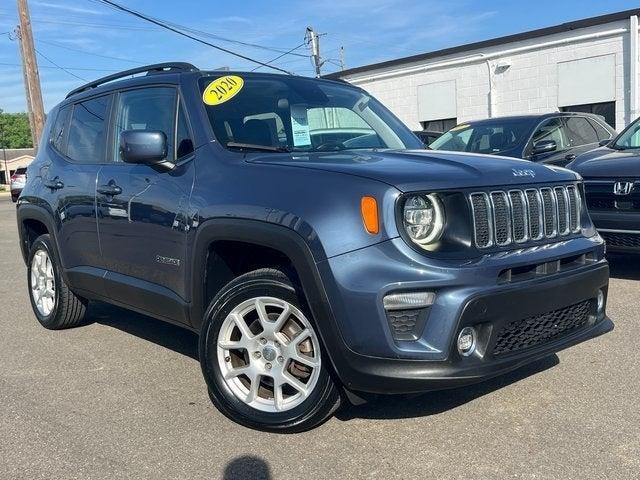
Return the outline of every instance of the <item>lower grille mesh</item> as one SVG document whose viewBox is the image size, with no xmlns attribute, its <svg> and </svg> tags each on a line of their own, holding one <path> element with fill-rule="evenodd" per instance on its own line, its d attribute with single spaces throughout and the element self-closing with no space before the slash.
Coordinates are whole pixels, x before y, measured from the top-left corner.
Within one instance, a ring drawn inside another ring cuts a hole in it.
<svg viewBox="0 0 640 480">
<path fill-rule="evenodd" d="M 500 332 L 492 354 L 497 356 L 535 346 L 561 336 L 586 324 L 591 312 L 591 301 L 587 300 L 576 304 L 546 313 L 532 316 L 507 324 Z"/>
<path fill-rule="evenodd" d="M 634 234 L 614 232 L 605 232 L 601 231 L 600 233 L 606 242 L 607 246 L 614 247 L 636 248 L 640 248 L 640 234 Z"/>
</svg>

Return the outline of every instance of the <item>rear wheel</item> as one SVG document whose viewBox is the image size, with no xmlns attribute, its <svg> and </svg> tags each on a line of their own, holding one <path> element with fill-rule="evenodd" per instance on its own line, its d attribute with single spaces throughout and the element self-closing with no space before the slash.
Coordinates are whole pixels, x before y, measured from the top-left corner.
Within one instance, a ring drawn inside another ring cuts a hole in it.
<svg viewBox="0 0 640 480">
<path fill-rule="evenodd" d="M 30 252 L 28 264 L 28 283 L 30 298 L 33 310 L 38 320 L 47 329 L 61 329 L 75 327 L 82 323 L 85 317 L 87 301 L 73 293 L 68 287 L 60 272 L 60 266 L 50 235 L 46 234 L 37 238 L 33 244 Z"/>
<path fill-rule="evenodd" d="M 207 312 L 200 345 L 200 359 L 212 401 L 228 417 L 245 426 L 262 430 L 281 432 L 296 432 L 312 428 L 327 419 L 340 404 L 339 392 L 328 370 L 328 360 L 323 353 L 320 341 L 300 293 L 288 277 L 278 270 L 262 269 L 241 276 L 229 283 L 213 300 Z"/>
</svg>

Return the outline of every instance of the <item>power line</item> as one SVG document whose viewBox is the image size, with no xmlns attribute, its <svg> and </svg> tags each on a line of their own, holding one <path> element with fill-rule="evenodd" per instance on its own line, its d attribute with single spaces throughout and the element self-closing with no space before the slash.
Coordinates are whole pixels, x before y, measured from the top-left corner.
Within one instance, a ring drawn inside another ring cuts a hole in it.
<svg viewBox="0 0 640 480">
<path fill-rule="evenodd" d="M 59 20 L 54 20 L 47 18 L 31 17 L 31 23 L 45 23 L 54 24 L 71 25 L 87 27 L 104 28 L 112 29 L 116 28 L 120 29 L 142 31 L 140 30 L 149 31 L 157 31 L 158 29 L 154 27 L 146 27 L 123 24 L 101 23 L 97 23 L 81 21 Z M 14 15 L 0 12 L 0 16 L 7 17 L 14 17 Z M 72 16 L 68 17 L 66 15 L 65 18 L 75 18 Z"/>
<path fill-rule="evenodd" d="M 136 60 L 127 59 L 125 58 L 112 56 L 91 52 L 84 50 L 66 46 L 66 45 L 56 42 L 51 41 L 39 40 L 39 43 L 42 43 L 65 49 L 71 51 L 108 59 L 121 61 L 138 64 L 144 64 L 149 62 L 144 62 Z"/>
<path fill-rule="evenodd" d="M 62 70 L 66 73 L 82 81 L 87 82 L 89 81 L 75 74 L 63 67 L 62 67 L 56 63 L 48 57 L 39 51 L 34 47 L 35 52 L 53 65 L 58 68 Z"/>
<path fill-rule="evenodd" d="M 109 0 L 97 0 L 103 3 L 109 5 L 117 9 L 141 19 L 154 24 L 185 37 L 224 52 L 254 63 L 291 75 L 294 75 L 292 73 L 278 67 L 270 65 L 242 54 L 237 53 L 223 47 L 211 43 L 184 32 L 160 20 L 155 19 L 146 15 L 122 6 Z"/>
<path fill-rule="evenodd" d="M 39 65 L 39 69 L 59 69 L 70 70 L 83 71 L 106 72 L 117 72 L 121 70 L 107 69 L 91 68 L 71 67 L 65 66 L 67 67 L 63 67 L 44 65 Z M 21 64 L 13 63 L 0 62 L 0 66 L 6 66 L 20 68 L 23 66 Z"/>
<path fill-rule="evenodd" d="M 288 50 L 288 48 L 280 48 L 271 46 L 267 46 L 248 42 L 233 39 L 216 34 L 204 31 L 166 20 L 161 20 L 158 18 L 150 15 L 146 15 L 147 17 L 171 26 L 177 29 L 185 31 L 203 37 L 211 38 L 230 43 L 250 47 L 271 51 L 278 53 L 282 53 Z M 100 4 L 104 4 L 103 0 L 87 0 L 93 3 Z M 120 8 L 108 5 L 112 9 L 117 10 Z M 293 53 L 292 55 L 306 57 L 305 55 L 297 54 Z"/>
<path fill-rule="evenodd" d="M 306 41 L 301 44 L 286 52 L 285 52 L 271 60 L 267 61 L 266 64 L 271 64 L 277 60 L 285 56 L 286 55 L 290 54 L 294 51 L 306 45 L 307 43 Z M 262 66 L 258 66 L 251 70 L 252 72 L 257 70 L 258 69 Z"/>
<path fill-rule="evenodd" d="M 127 25 L 119 24 L 108 24 L 94 23 L 78 22 L 55 20 L 33 19 L 32 22 L 35 23 L 43 23 L 54 24 L 69 25 L 85 27 L 97 28 L 112 29 L 110 30 L 117 29 L 139 31 L 158 31 L 158 28 L 146 27 L 139 27 Z"/>
</svg>

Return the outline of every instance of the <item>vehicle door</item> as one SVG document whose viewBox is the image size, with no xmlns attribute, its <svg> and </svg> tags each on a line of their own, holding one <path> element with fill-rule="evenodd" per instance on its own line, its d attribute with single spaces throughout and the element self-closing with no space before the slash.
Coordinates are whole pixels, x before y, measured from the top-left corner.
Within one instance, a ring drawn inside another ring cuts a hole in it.
<svg viewBox="0 0 640 480">
<path fill-rule="evenodd" d="M 541 122 L 536 128 L 525 149 L 525 157 L 533 161 L 552 164 L 561 164 L 567 161 L 565 156 L 569 154 L 569 143 L 566 136 L 565 125 L 561 117 L 552 117 Z"/>
<path fill-rule="evenodd" d="M 107 123 L 112 95 L 104 95 L 64 106 L 59 109 L 50 133 L 50 138 L 46 145 L 48 161 L 41 167 L 40 171 L 33 173 L 41 176 L 43 186 L 41 190 L 42 197 L 52 208 L 58 226 L 56 236 L 62 263 L 67 272 L 72 285 L 82 285 L 82 288 L 97 293 L 103 293 L 100 269 L 102 263 L 97 228 L 95 204 L 95 187 L 97 175 L 105 160 Z"/>
<path fill-rule="evenodd" d="M 187 298 L 185 282 L 185 260 L 186 237 L 189 226 L 189 200 L 194 178 L 193 145 L 186 115 L 181 103 L 178 89 L 174 86 L 146 86 L 119 92 L 114 99 L 110 153 L 112 161 L 103 167 L 97 179 L 97 203 L 99 235 L 103 260 L 106 268 L 105 283 L 108 295 L 118 302 L 164 317 L 181 320 L 184 313 L 182 306 Z M 143 130 L 162 131 L 167 138 L 167 153 L 165 166 L 123 163 L 120 145 L 120 133 L 129 130 Z"/>
<path fill-rule="evenodd" d="M 560 166 L 565 166 L 579 155 L 586 152 L 594 149 L 599 146 L 599 142 L 598 135 L 595 128 L 587 118 L 579 116 L 564 117 L 566 137 L 569 145 L 569 149 L 565 155 L 564 162 L 559 163 Z"/>
</svg>

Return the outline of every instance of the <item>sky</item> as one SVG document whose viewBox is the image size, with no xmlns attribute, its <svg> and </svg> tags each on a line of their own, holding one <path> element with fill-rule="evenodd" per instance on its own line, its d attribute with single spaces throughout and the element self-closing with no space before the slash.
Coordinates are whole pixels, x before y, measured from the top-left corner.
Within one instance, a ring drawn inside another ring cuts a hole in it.
<svg viewBox="0 0 640 480">
<path fill-rule="evenodd" d="M 285 52 L 298 47 L 294 52 L 275 61 L 274 65 L 299 75 L 313 76 L 308 47 L 304 43 L 305 28 L 310 25 L 321 34 L 321 54 L 326 60 L 321 73 L 340 70 L 340 47 L 344 47 L 344 64 L 349 68 L 553 25 L 598 15 L 640 7 L 637 1 L 621 0 L 485 0 L 481 1 L 463 0 L 316 0 L 308 1 L 274 0 L 268 1 L 250 0 L 227 2 L 212 0 L 114 0 L 132 9 L 206 33 L 210 42 L 264 62 L 272 60 Z M 88 81 L 128 68 L 165 61 L 188 61 L 203 69 L 227 67 L 232 69 L 251 70 L 257 65 L 184 38 L 104 5 L 97 0 L 28 0 L 46 111 L 62 100 L 68 91 Z M 26 110 L 18 43 L 10 35 L 18 22 L 15 0 L 4 0 L 0 5 L 0 70 L 0 108 L 7 113 Z"/>
</svg>

